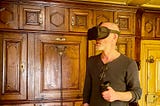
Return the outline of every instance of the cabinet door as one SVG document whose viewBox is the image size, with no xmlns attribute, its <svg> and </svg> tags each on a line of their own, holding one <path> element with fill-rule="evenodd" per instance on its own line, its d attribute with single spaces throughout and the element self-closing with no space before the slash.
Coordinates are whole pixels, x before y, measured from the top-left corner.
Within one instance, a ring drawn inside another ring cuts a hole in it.
<svg viewBox="0 0 160 106">
<path fill-rule="evenodd" d="M 133 37 L 129 37 L 123 38 L 125 37 L 120 37 L 118 40 L 117 47 L 118 51 L 125 55 L 126 55 L 131 58 L 135 60 L 135 56 L 134 51 L 135 53 L 135 38 Z"/>
<path fill-rule="evenodd" d="M 70 31 L 81 32 L 87 32 L 87 31 L 91 26 L 92 28 L 92 21 L 93 15 L 91 14 L 93 14 L 91 10 L 86 10 L 74 9 L 70 9 Z"/>
<path fill-rule="evenodd" d="M 156 18 L 156 38 L 160 38 L 160 29 L 159 31 L 160 27 L 160 14 L 156 14 L 158 15 Z"/>
<path fill-rule="evenodd" d="M 5 28 L 14 29 L 18 29 L 18 14 L 17 5 L 15 4 L 10 4 L 6 3 L 4 4 L 0 3 L 0 28 Z"/>
<path fill-rule="evenodd" d="M 65 102 L 62 104 L 58 102 L 54 103 L 43 103 L 35 104 L 35 106 L 74 106 L 72 102 Z"/>
<path fill-rule="evenodd" d="M 123 54 L 128 55 L 126 56 L 130 57 L 134 59 L 135 58 L 134 54 L 135 56 L 134 52 L 135 48 L 134 50 L 135 46 L 134 48 L 135 44 L 135 38 L 130 38 L 132 37 L 128 38 L 130 37 L 126 38 L 128 37 L 122 37 L 124 38 L 120 37 L 118 40 L 117 45 L 117 50 Z M 96 55 L 102 52 L 97 50 L 96 49 L 96 42 L 97 41 L 93 40 L 88 42 L 89 45 L 88 50 L 89 48 L 88 53 L 88 57 L 93 56 L 91 55 Z"/>
<path fill-rule="evenodd" d="M 160 26 L 160 15 L 155 13 L 144 13 L 142 16 L 142 37 L 145 38 L 150 38 L 151 39 L 155 38 L 160 37 L 160 30 L 159 32 Z"/>
<path fill-rule="evenodd" d="M 26 99 L 26 79 L 27 63 L 27 36 L 26 34 L 10 33 L 0 33 L 0 67 L 1 65 L 0 72 L 0 93 L 0 100 L 19 100 Z"/>
<path fill-rule="evenodd" d="M 114 17 L 115 23 L 116 21 L 119 25 L 119 29 L 120 27 L 121 34 L 135 34 L 135 13 L 127 12 L 116 12 L 114 13 Z"/>
<path fill-rule="evenodd" d="M 46 28 L 47 30 L 56 31 L 68 31 L 68 26 L 69 28 L 68 23 L 69 25 L 68 20 L 69 16 L 68 11 L 68 9 L 60 7 L 50 6 L 51 7 L 46 7 L 46 23 L 47 27 Z"/>
<path fill-rule="evenodd" d="M 45 16 L 44 11 L 45 11 L 43 6 L 34 6 L 24 5 L 20 5 L 20 29 L 24 29 L 39 30 L 44 30 L 45 28 Z"/>
<path fill-rule="evenodd" d="M 13 104 L 15 105 L 11 104 L 13 105 L 0 105 L 1 106 L 36 106 L 33 104 Z"/>
<path fill-rule="evenodd" d="M 94 24 L 97 25 L 101 23 L 102 22 L 113 22 L 113 12 L 108 11 L 96 10 L 94 12 Z"/>
<path fill-rule="evenodd" d="M 96 50 L 96 40 L 89 40 L 88 43 L 88 57 L 99 54 L 100 53 L 102 52 L 100 50 Z"/>
<path fill-rule="evenodd" d="M 61 97 L 66 98 L 71 98 L 69 97 L 76 98 L 81 98 L 82 96 L 83 85 L 85 73 L 86 51 L 86 37 L 82 36 L 64 36 L 52 35 L 42 34 L 36 36 L 35 47 L 35 95 L 35 99 L 39 100 L 44 99 L 61 99 Z"/>
<path fill-rule="evenodd" d="M 73 106 L 83 106 L 83 102 L 82 101 L 78 101 L 74 103 L 76 104 Z"/>
</svg>

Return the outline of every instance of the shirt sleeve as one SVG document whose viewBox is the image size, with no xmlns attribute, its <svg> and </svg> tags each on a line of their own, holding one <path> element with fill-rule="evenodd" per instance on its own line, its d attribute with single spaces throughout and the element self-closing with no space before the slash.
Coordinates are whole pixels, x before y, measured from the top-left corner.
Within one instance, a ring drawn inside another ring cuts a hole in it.
<svg viewBox="0 0 160 106">
<path fill-rule="evenodd" d="M 83 103 L 88 103 L 89 105 L 90 101 L 91 89 L 91 76 L 89 72 L 89 62 L 88 60 L 86 67 L 86 73 L 84 85 L 83 92 Z"/>
<path fill-rule="evenodd" d="M 131 98 L 130 102 L 136 102 L 140 99 L 142 94 L 142 90 L 140 86 L 139 75 L 138 69 L 137 65 L 135 61 L 132 61 L 128 66 L 127 71 L 127 75 L 126 79 L 127 85 L 127 90 L 131 92 L 132 96 L 132 100 Z"/>
</svg>

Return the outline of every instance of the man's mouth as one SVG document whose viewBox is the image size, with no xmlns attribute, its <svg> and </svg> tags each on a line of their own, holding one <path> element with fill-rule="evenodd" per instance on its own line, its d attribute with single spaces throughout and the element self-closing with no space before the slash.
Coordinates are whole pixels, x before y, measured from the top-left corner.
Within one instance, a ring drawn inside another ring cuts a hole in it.
<svg viewBox="0 0 160 106">
<path fill-rule="evenodd" d="M 100 45 L 101 43 L 100 42 L 96 42 L 96 45 Z"/>
</svg>

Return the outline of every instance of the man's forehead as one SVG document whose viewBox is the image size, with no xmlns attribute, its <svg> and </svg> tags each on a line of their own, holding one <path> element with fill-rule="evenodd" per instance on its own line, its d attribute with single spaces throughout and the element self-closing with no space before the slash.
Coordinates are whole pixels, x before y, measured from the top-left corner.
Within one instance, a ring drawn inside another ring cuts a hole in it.
<svg viewBox="0 0 160 106">
<path fill-rule="evenodd" d="M 118 25 L 113 23 L 108 22 L 106 23 L 102 23 L 101 26 L 107 27 L 109 29 L 115 30 L 119 31 Z"/>
</svg>

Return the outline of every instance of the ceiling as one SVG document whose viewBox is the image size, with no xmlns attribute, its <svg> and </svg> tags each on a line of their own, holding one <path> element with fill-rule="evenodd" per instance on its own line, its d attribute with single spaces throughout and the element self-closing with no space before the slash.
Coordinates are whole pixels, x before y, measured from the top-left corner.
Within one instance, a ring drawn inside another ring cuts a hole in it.
<svg viewBox="0 0 160 106">
<path fill-rule="evenodd" d="M 160 0 L 80 0 L 82 1 L 86 1 L 99 2 L 108 3 L 119 4 L 128 5 L 139 6 L 143 7 L 156 8 L 160 8 Z"/>
</svg>

